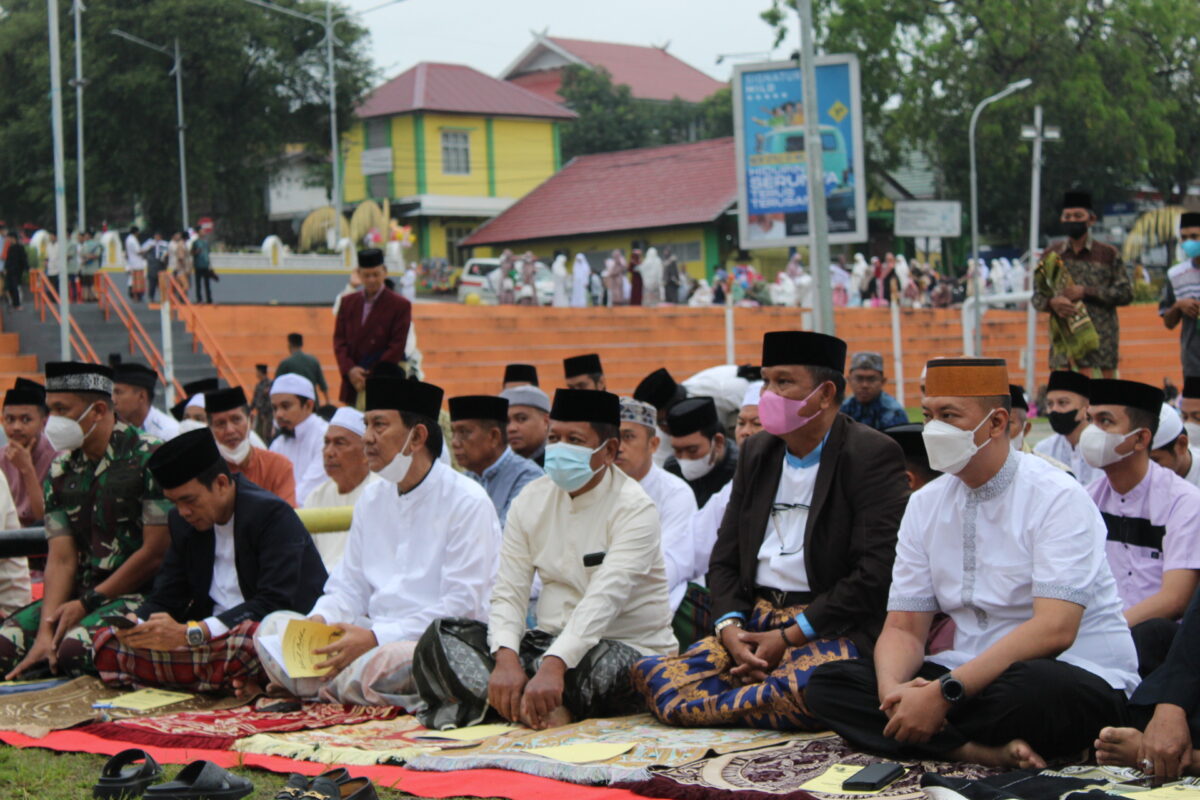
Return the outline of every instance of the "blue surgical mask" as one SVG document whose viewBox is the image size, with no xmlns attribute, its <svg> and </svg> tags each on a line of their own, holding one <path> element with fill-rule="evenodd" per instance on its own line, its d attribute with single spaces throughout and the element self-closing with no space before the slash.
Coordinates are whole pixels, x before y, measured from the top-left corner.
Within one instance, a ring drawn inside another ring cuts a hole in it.
<svg viewBox="0 0 1200 800">
<path fill-rule="evenodd" d="M 1189 259 L 1194 259 L 1200 256 L 1200 241 L 1188 239 L 1190 240 L 1184 240 L 1181 245 L 1184 253 Z"/>
<path fill-rule="evenodd" d="M 600 470 L 593 470 L 591 466 L 591 456 L 605 447 L 606 441 L 592 451 L 583 446 L 559 442 L 548 445 L 545 450 L 544 471 L 562 490 L 569 492 L 576 491 L 585 485 Z"/>
</svg>

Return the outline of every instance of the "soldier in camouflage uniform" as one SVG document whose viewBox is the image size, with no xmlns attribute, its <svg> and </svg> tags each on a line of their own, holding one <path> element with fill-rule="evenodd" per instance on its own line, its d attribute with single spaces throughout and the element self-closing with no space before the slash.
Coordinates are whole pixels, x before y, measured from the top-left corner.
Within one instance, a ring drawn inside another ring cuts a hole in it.
<svg viewBox="0 0 1200 800">
<path fill-rule="evenodd" d="M 21 609 L 0 624 L 0 670 L 8 679 L 43 672 L 46 664 L 53 671 L 74 675 L 91 671 L 91 631 L 107 615 L 122 614 L 139 606 L 170 544 L 165 520 L 170 506 L 146 465 L 160 440 L 115 419 L 111 397 L 113 372 L 106 366 L 54 361 L 46 365 L 47 404 L 51 414 L 46 433 L 57 449 L 65 451 L 54 460 L 45 483 L 45 524 L 48 546 L 44 599 Z"/>
<path fill-rule="evenodd" d="M 1064 288 L 1063 294 L 1053 297 L 1035 289 L 1032 301 L 1037 310 L 1054 314 L 1068 320 L 1074 313 L 1074 302 L 1082 300 L 1099 336 L 1099 347 L 1072 363 L 1067 355 L 1052 346 L 1050 354 L 1050 369 L 1055 370 L 1076 369 L 1090 375 L 1093 369 L 1100 369 L 1104 378 L 1114 378 L 1119 356 L 1119 326 L 1116 308 L 1132 303 L 1132 284 L 1117 249 L 1111 245 L 1094 240 L 1089 231 L 1097 219 L 1089 193 L 1070 190 L 1065 194 L 1060 218 L 1069 239 L 1050 244 L 1046 252 L 1058 252 L 1075 285 Z"/>
</svg>

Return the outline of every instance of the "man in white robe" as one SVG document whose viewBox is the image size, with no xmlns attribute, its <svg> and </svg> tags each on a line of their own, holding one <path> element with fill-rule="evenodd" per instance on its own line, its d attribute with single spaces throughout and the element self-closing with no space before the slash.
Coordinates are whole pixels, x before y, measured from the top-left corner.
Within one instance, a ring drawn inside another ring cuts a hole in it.
<svg viewBox="0 0 1200 800">
<path fill-rule="evenodd" d="M 1090 380 L 1085 374 L 1068 371 L 1053 371 L 1047 385 L 1047 414 L 1053 434 L 1039 442 L 1034 448 L 1035 453 L 1048 456 L 1067 465 L 1080 484 L 1086 486 L 1098 478 L 1103 477 L 1103 472 L 1089 465 L 1083 457 L 1078 445 L 1082 433 L 1087 424 L 1086 417 Z"/>
<path fill-rule="evenodd" d="M 487 599 L 494 579 L 501 534 L 495 511 L 483 487 L 438 461 L 444 443 L 437 421 L 444 392 L 431 384 L 391 377 L 372 377 L 367 379 L 364 448 L 371 469 L 382 479 L 366 488 L 357 503 L 343 558 L 330 577 L 309 618 L 333 625 L 344 633 L 331 645 L 315 652 L 326 657 L 319 667 L 330 669 L 324 678 L 289 678 L 278 659 L 272 637 L 282 636 L 289 621 L 300 616 L 286 611 L 266 617 L 255 636 L 256 648 L 270 681 L 296 696 L 350 704 L 406 705 L 413 691 L 411 662 L 414 646 L 431 621 L 443 617 L 487 620 Z"/>
<path fill-rule="evenodd" d="M 270 450 L 287 457 L 293 465 L 297 499 L 304 498 L 325 480 L 322 452 L 327 423 L 315 413 L 316 392 L 311 381 L 297 374 L 290 373 L 278 376 L 272 384 L 270 397 L 279 434 L 271 443 Z"/>
<path fill-rule="evenodd" d="M 363 444 L 365 425 L 363 413 L 348 407 L 340 407 L 333 416 L 324 436 L 323 464 L 327 480 L 314 489 L 304 500 L 305 509 L 353 507 L 367 487 L 381 479 L 370 471 Z M 349 530 L 314 534 L 314 541 L 327 570 L 332 571 L 342 559 Z"/>
<path fill-rule="evenodd" d="M 1002 359 L 956 358 L 929 361 L 923 410 L 927 423 L 923 435 L 931 466 L 945 474 L 911 495 L 900 528 L 885 624 L 871 659 L 822 664 L 810 678 L 806 695 L 810 711 L 857 749 L 896 759 L 959 760 L 1008 769 L 1042 769 L 1048 758 L 1077 756 L 1103 726 L 1128 724 L 1127 696 L 1138 683 L 1136 655 L 1105 554 L 1106 524 L 1082 486 L 1042 460 L 1012 450 L 1007 432 L 1010 397 L 1006 364 Z M 935 612 L 947 613 L 956 626 L 952 648 L 925 659 L 926 643 Z"/>
</svg>

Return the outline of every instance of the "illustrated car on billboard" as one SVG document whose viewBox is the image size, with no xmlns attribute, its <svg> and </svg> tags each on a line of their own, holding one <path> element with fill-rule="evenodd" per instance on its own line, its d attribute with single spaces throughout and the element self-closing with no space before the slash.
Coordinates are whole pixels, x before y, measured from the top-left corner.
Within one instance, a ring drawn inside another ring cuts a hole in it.
<svg viewBox="0 0 1200 800">
<path fill-rule="evenodd" d="M 836 126 L 822 125 L 818 128 L 822 144 L 828 214 L 832 223 L 854 219 L 854 179 L 851 158 L 842 132 Z M 761 137 L 760 152 L 766 154 L 797 153 L 803 165 L 806 138 L 803 126 L 788 126 L 775 129 Z"/>
</svg>

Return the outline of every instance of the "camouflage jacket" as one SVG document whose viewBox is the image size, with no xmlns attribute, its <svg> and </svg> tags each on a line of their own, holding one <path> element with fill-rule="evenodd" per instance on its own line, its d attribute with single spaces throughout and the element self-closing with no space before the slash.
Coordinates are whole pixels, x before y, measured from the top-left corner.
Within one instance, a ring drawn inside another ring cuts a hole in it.
<svg viewBox="0 0 1200 800">
<path fill-rule="evenodd" d="M 104 580 L 142 546 L 143 526 L 165 525 L 171 505 L 147 467 L 148 459 L 161 443 L 159 439 L 119 421 L 115 424 L 105 455 L 97 462 L 90 461 L 81 448 L 60 455 L 54 460 L 44 484 L 45 502 L 45 526 L 47 538 L 71 535 L 78 551 L 77 590 L 91 589 Z"/>
</svg>

